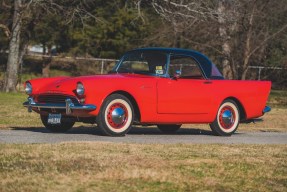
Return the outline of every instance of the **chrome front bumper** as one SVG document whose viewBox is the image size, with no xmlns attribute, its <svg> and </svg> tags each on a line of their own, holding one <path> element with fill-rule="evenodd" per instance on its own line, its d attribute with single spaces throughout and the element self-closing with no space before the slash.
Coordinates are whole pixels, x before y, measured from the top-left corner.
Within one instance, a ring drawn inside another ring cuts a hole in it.
<svg viewBox="0 0 287 192">
<path fill-rule="evenodd" d="M 23 106 L 28 108 L 28 112 L 32 112 L 32 108 L 36 108 L 41 109 L 41 108 L 60 109 L 66 109 L 66 114 L 71 114 L 73 109 L 77 110 L 81 110 L 92 111 L 96 109 L 96 107 L 95 105 L 87 104 L 83 105 L 78 103 L 74 104 L 71 99 L 67 98 L 63 104 L 61 103 L 35 103 L 32 97 L 28 97 L 28 101 L 24 102 L 23 105 Z"/>
</svg>

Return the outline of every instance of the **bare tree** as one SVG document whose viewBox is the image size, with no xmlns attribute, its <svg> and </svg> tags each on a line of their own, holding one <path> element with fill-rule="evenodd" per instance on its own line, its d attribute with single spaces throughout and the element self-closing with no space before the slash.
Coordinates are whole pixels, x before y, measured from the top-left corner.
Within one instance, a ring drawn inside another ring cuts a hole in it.
<svg viewBox="0 0 287 192">
<path fill-rule="evenodd" d="M 214 48 L 222 57 L 222 66 L 224 76 L 228 79 L 246 79 L 249 65 L 252 57 L 260 50 L 264 53 L 264 47 L 268 42 L 287 29 L 287 25 L 286 23 L 279 26 L 275 31 L 271 31 L 268 27 L 268 23 L 272 18 L 271 14 L 280 14 L 280 12 L 286 12 L 286 4 L 282 1 L 237 0 L 209 0 L 205 1 L 185 0 L 151 0 L 146 2 L 150 3 L 156 12 L 163 18 L 170 23 L 176 35 L 174 35 L 174 42 L 181 38 L 188 42 L 194 42 L 192 39 L 187 38 L 189 36 L 181 37 L 187 34 L 186 30 L 190 30 L 195 33 L 196 33 L 191 26 L 196 23 L 200 22 L 207 32 L 212 30 L 203 24 L 211 22 L 217 25 L 218 34 L 212 34 L 210 37 L 210 41 L 213 37 L 218 42 L 214 44 L 216 45 L 220 44 L 221 50 Z M 179 44 L 174 43 L 173 46 L 177 46 Z M 208 45 L 211 47 L 214 45 Z"/>
<path fill-rule="evenodd" d="M 223 56 L 223 73 L 225 77 L 230 79 L 233 77 L 230 59 L 231 49 L 229 33 L 229 28 L 234 27 L 229 23 L 234 20 L 233 15 L 230 10 L 231 5 L 236 5 L 236 3 L 225 2 L 225 0 L 213 1 L 212 0 L 208 1 L 182 0 L 152 0 L 151 3 L 155 11 L 160 15 L 166 20 L 171 23 L 172 28 L 173 26 L 175 36 L 173 46 L 179 47 L 180 45 L 177 43 L 181 37 L 183 32 L 187 30 L 192 28 L 193 25 L 199 22 L 204 22 L 211 21 L 219 23 L 219 27 L 218 30 L 221 42 L 222 40 L 221 46 L 222 48 L 221 53 Z M 229 6 L 227 9 L 227 3 Z"/>
<path fill-rule="evenodd" d="M 221 45 L 222 49 L 222 53 L 224 58 L 222 62 L 223 68 L 223 75 L 225 78 L 232 79 L 232 74 L 230 58 L 231 54 L 230 35 L 228 34 L 229 30 L 227 18 L 225 16 L 225 12 L 226 14 L 227 10 L 225 2 L 219 0 L 217 9 L 218 13 L 219 32 L 222 42 Z"/>
<path fill-rule="evenodd" d="M 6 74 L 4 82 L 4 90 L 7 92 L 14 91 L 16 86 L 17 80 L 18 66 L 20 55 L 20 37 L 21 33 L 22 17 L 21 8 L 22 4 L 22 0 L 15 0 L 14 3 L 13 23 L 12 27 L 12 31 L 10 39 L 9 47 L 9 51 Z"/>
<path fill-rule="evenodd" d="M 286 13 L 287 9 L 287 5 L 281 2 L 281 4 L 279 0 L 277 4 L 269 1 L 263 2 L 255 0 L 250 1 L 242 1 L 241 9 L 251 8 L 248 12 L 244 14 L 242 9 L 241 13 L 241 17 L 242 23 L 241 30 L 244 34 L 243 57 L 243 62 L 238 66 L 242 68 L 241 80 L 245 80 L 247 78 L 248 66 L 249 68 L 251 57 L 257 52 L 264 50 L 265 46 L 269 41 L 273 39 L 282 32 L 287 31 L 287 23 L 284 24 L 277 27 L 275 31 L 271 32 L 268 26 L 268 19 L 274 20 L 270 14 L 270 13 L 275 12 L 279 15 L 281 11 Z"/>
<path fill-rule="evenodd" d="M 13 10 L 13 21 L 12 28 L 8 31 L 9 27 L 1 24 L 1 28 L 6 30 L 6 34 L 10 35 L 9 51 L 7 65 L 7 69 L 4 82 L 4 92 L 12 92 L 16 91 L 17 80 L 18 76 L 19 65 L 22 61 L 23 53 L 28 42 L 21 39 L 21 33 L 26 25 L 31 24 L 36 24 L 37 20 L 35 19 L 36 15 L 44 17 L 46 13 L 54 14 L 58 14 L 62 16 L 63 20 L 68 24 L 72 22 L 77 19 L 84 25 L 85 20 L 90 18 L 97 19 L 95 16 L 88 11 L 89 5 L 90 3 L 94 3 L 93 1 L 71 0 L 55 1 L 57 0 L 16 0 L 11 4 L 5 2 L 5 0 L 2 0 L 2 5 Z"/>
</svg>

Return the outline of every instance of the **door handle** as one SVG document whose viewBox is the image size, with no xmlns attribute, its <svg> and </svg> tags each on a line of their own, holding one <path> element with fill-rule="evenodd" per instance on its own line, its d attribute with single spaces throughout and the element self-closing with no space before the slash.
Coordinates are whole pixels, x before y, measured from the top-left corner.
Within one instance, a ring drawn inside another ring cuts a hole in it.
<svg viewBox="0 0 287 192">
<path fill-rule="evenodd" d="M 212 81 L 205 81 L 204 84 L 212 84 Z"/>
</svg>

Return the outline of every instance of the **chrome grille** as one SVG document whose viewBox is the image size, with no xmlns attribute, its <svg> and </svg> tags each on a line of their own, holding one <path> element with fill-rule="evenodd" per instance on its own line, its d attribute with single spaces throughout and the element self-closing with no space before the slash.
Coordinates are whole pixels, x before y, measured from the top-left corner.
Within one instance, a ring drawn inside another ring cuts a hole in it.
<svg viewBox="0 0 287 192">
<path fill-rule="evenodd" d="M 74 97 L 69 96 L 65 95 L 39 95 L 37 99 L 37 102 L 42 103 L 65 103 L 65 101 L 68 97 L 69 98 L 71 99 L 73 103 L 79 103 L 77 99 Z"/>
</svg>

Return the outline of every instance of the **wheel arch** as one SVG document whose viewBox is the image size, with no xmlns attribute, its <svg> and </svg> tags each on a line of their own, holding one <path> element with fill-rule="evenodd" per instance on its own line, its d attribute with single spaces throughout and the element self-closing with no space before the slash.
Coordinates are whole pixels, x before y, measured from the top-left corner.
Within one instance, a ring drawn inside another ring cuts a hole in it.
<svg viewBox="0 0 287 192">
<path fill-rule="evenodd" d="M 240 121 L 245 120 L 246 118 L 246 112 L 244 107 L 240 101 L 235 97 L 228 97 L 224 99 L 224 101 L 226 100 L 230 100 L 234 101 L 237 105 L 239 109 L 240 117 Z"/>
<path fill-rule="evenodd" d="M 128 98 L 132 104 L 134 109 L 135 114 L 135 118 L 134 121 L 136 121 L 140 122 L 141 117 L 141 113 L 140 112 L 139 107 L 136 100 L 135 100 L 134 96 L 133 96 L 129 93 L 125 91 L 121 90 L 116 90 L 118 91 L 115 91 L 111 93 L 108 95 L 107 96 L 107 97 L 113 94 L 120 94 Z"/>
</svg>

